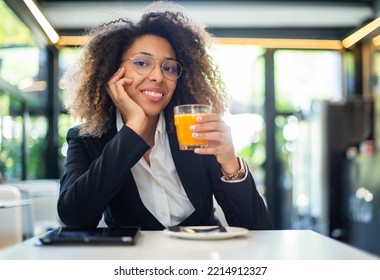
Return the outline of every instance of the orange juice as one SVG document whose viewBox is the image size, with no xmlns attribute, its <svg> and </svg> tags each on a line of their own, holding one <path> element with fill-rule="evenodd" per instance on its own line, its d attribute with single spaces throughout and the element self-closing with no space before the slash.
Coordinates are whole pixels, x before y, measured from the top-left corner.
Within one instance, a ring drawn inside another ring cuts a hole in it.
<svg viewBox="0 0 380 280">
<path fill-rule="evenodd" d="M 174 107 L 174 121 L 176 128 L 177 136 L 180 150 L 194 150 L 195 148 L 206 147 L 207 145 L 207 140 L 197 140 L 192 137 L 192 131 L 190 130 L 190 126 L 198 123 L 196 119 L 199 116 L 212 113 L 213 109 L 211 105 L 205 104 L 182 104 Z"/>
<path fill-rule="evenodd" d="M 207 140 L 198 140 L 193 138 L 192 135 L 192 131 L 190 130 L 190 126 L 197 123 L 196 119 L 197 117 L 198 116 L 203 114 L 179 114 L 181 115 L 176 115 L 174 116 L 174 120 L 176 128 L 177 137 L 179 142 L 180 150 L 192 150 L 199 147 L 206 147 L 207 145 Z"/>
</svg>

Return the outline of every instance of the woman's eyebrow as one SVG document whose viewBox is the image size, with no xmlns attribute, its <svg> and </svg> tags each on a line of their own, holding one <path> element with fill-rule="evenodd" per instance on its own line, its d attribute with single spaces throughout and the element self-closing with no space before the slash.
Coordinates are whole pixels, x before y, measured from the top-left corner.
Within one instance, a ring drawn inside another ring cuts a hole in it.
<svg viewBox="0 0 380 280">
<path fill-rule="evenodd" d="M 153 56 L 152 57 L 154 56 L 150 53 L 146 52 L 140 52 L 136 54 L 141 54 L 149 56 Z"/>
<path fill-rule="evenodd" d="M 140 54 L 149 56 L 154 57 L 152 53 L 151 55 L 151 53 L 142 51 L 142 52 L 137 53 L 135 54 Z M 169 57 L 164 57 L 165 60 L 175 60 L 176 62 L 176 58 L 168 56 Z"/>
</svg>

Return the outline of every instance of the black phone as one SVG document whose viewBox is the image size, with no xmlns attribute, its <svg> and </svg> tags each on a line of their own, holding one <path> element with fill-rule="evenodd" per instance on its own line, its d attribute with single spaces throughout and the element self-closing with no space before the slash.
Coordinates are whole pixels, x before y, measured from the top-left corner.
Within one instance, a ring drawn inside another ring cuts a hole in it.
<svg viewBox="0 0 380 280">
<path fill-rule="evenodd" d="M 70 227 L 59 227 L 46 232 L 40 235 L 39 239 L 43 245 L 71 245 L 75 244 L 92 245 L 135 245 L 140 233 L 140 227 L 136 226 L 130 226 L 128 227 L 110 228 L 104 227 L 92 228 Z"/>
</svg>

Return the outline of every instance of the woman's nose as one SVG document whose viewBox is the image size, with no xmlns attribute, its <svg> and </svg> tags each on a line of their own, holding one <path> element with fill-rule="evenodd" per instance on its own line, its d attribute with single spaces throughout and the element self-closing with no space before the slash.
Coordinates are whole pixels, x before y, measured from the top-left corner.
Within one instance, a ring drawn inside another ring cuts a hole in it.
<svg viewBox="0 0 380 280">
<path fill-rule="evenodd" d="M 163 82 L 161 81 L 165 78 L 164 77 L 161 67 L 160 68 L 158 64 L 156 64 L 153 70 L 149 75 L 149 79 L 158 83 Z"/>
</svg>

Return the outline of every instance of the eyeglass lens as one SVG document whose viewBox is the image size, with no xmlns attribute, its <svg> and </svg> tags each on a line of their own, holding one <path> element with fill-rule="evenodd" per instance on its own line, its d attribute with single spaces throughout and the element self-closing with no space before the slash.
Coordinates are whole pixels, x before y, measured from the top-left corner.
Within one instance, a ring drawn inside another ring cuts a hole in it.
<svg viewBox="0 0 380 280">
<path fill-rule="evenodd" d="M 146 55 L 137 55 L 132 58 L 131 59 L 137 73 L 144 75 L 149 74 L 153 71 L 154 68 L 156 63 L 156 59 L 150 56 Z M 178 79 L 181 74 L 182 70 L 181 66 L 177 61 L 173 60 L 166 60 L 161 64 L 161 69 L 165 77 L 171 80 L 175 80 Z"/>
</svg>

